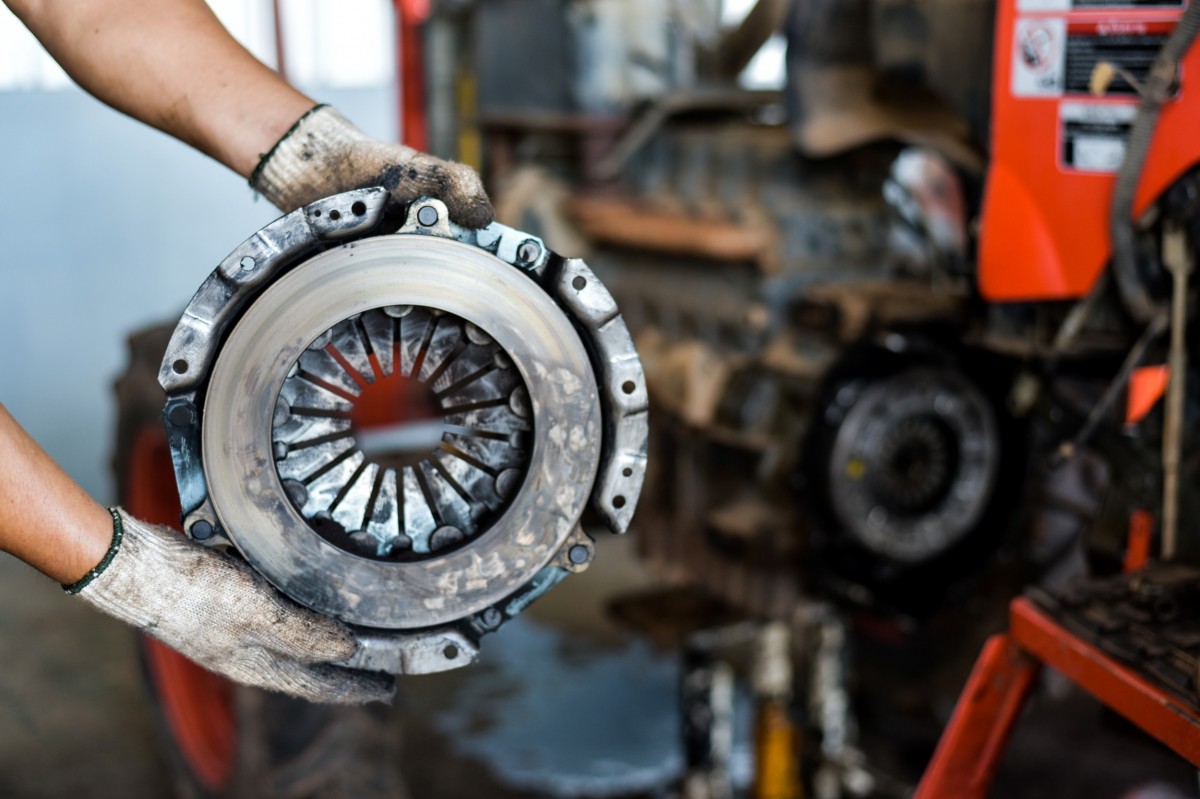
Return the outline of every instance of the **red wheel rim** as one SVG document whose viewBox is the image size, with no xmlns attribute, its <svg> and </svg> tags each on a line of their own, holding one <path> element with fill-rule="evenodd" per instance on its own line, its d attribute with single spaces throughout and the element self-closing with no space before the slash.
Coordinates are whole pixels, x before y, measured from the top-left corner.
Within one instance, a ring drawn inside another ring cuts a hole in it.
<svg viewBox="0 0 1200 799">
<path fill-rule="evenodd" d="M 220 790 L 230 783 L 235 765 L 237 733 L 233 683 L 204 669 L 156 640 L 144 636 L 141 641 L 152 683 L 170 733 L 185 764 L 200 784 L 210 791 Z M 153 426 L 139 432 L 131 450 L 123 505 L 130 514 L 146 521 L 178 528 L 181 513 L 165 431 Z"/>
</svg>

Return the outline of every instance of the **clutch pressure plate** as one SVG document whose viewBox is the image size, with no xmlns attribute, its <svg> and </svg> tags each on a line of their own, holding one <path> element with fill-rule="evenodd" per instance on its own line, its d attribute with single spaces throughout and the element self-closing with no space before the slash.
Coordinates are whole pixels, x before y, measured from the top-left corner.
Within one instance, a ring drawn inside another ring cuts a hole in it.
<svg viewBox="0 0 1200 799">
<path fill-rule="evenodd" d="M 285 215 L 251 237 L 224 260 L 198 290 L 173 334 L 159 377 L 168 397 L 165 415 L 188 536 L 206 545 L 232 547 L 279 589 L 300 603 L 357 627 L 366 644 L 351 665 L 400 673 L 432 672 L 464 665 L 475 657 L 480 636 L 497 628 L 570 572 L 586 569 L 594 550 L 579 521 L 587 505 L 615 533 L 626 531 L 643 483 L 647 436 L 645 380 L 632 341 L 611 296 L 583 262 L 550 253 L 539 238 L 496 224 L 478 231 L 457 227 L 436 198 L 413 202 L 399 228 L 385 219 L 385 191 L 366 189 L 332 197 Z"/>
</svg>

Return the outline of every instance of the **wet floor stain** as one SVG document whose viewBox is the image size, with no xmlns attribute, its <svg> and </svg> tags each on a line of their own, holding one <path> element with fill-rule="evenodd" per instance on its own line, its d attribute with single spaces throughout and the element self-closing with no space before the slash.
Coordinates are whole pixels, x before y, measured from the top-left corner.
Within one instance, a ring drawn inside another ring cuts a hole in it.
<svg viewBox="0 0 1200 799">
<path fill-rule="evenodd" d="M 676 660 L 636 640 L 616 645 L 602 645 L 529 619 L 517 619 L 486 641 L 483 659 L 434 719 L 434 725 L 457 754 L 484 762 L 501 782 L 518 789 L 562 797 L 605 797 L 647 792 L 668 785 L 682 773 L 677 689 L 680 669 Z"/>
</svg>

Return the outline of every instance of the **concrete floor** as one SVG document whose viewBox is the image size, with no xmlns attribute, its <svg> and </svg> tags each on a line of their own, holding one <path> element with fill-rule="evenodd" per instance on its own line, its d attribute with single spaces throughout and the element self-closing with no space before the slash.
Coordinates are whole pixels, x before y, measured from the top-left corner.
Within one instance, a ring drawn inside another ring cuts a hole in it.
<svg viewBox="0 0 1200 799">
<path fill-rule="evenodd" d="M 591 795 L 624 794 L 667 781 L 680 767 L 673 745 L 675 660 L 633 642 L 603 615 L 604 596 L 645 585 L 650 578 L 637 568 L 629 541 L 606 541 L 600 561 L 608 564 L 556 587 L 552 600 L 539 602 L 527 615 L 485 642 L 482 660 L 468 670 L 406 679 L 401 686 L 407 744 L 402 756 L 416 797 L 476 796 L 483 785 L 496 798 L 542 795 L 538 788 L 578 793 L 577 787 L 604 781 L 605 788 Z M 131 630 L 96 612 L 20 562 L 0 554 L 0 652 L 4 653 L 0 684 L 0 799 L 83 799 L 161 797 L 171 795 L 169 774 L 162 760 L 155 719 L 143 685 Z M 589 717 L 588 729 L 564 748 L 562 732 L 576 729 L 581 712 Z M 492 768 L 480 768 L 480 760 L 515 764 L 507 773 L 491 776 Z M 663 730 L 645 725 L 648 710 Z"/>
<path fill-rule="evenodd" d="M 27 799 L 166 797 L 170 794 L 168 775 L 157 754 L 155 723 L 142 686 L 133 633 L 122 624 L 96 613 L 81 601 L 66 596 L 58 586 L 15 559 L 0 554 L 0 742 L 0 798 Z"/>
<path fill-rule="evenodd" d="M 602 613 L 606 597 L 647 584 L 627 540 L 603 540 L 595 569 L 566 582 L 531 609 L 529 615 L 485 642 L 483 660 L 468 670 L 404 680 L 404 750 L 400 756 L 413 796 L 423 799 L 459 797 L 607 796 L 658 795 L 682 765 L 675 747 L 674 659 L 626 636 Z M 142 685 L 131 632 L 66 596 L 52 583 L 11 558 L 0 558 L 0 645 L 4 667 L 0 675 L 0 796 L 4 799 L 169 797 L 169 778 L 161 759 L 154 721 Z M 1142 785 L 1141 799 L 1196 796 L 1195 771 L 1076 694 L 1064 691 L 1039 698 L 1023 721 L 1005 761 L 995 795 L 1055 799 L 1118 799 Z M 1160 793 L 1144 792 L 1151 783 L 1160 783 Z"/>
</svg>

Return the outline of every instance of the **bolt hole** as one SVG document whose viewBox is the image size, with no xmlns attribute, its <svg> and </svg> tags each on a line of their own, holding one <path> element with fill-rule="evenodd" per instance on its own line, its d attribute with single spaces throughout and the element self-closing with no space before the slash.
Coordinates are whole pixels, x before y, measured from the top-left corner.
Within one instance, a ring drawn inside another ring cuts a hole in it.
<svg viewBox="0 0 1200 799">
<path fill-rule="evenodd" d="M 249 271 L 255 268 L 255 261 L 251 256 L 246 256 L 241 259 L 240 264 L 241 269 L 245 271 Z"/>
<path fill-rule="evenodd" d="M 577 276 L 572 280 L 572 285 L 575 290 L 580 291 L 585 288 L 587 284 L 587 280 L 581 276 Z"/>
<path fill-rule="evenodd" d="M 629 467 L 625 467 L 622 471 L 622 475 L 625 477 L 631 477 L 633 474 L 633 469 Z"/>
<path fill-rule="evenodd" d="M 626 498 L 622 495 L 618 495 L 613 498 L 612 503 L 615 508 L 619 509 L 623 508 L 626 504 Z"/>
<path fill-rule="evenodd" d="M 336 210 L 330 211 L 329 217 L 331 220 L 336 221 L 340 219 L 340 212 Z"/>
<path fill-rule="evenodd" d="M 446 648 L 442 651 L 447 660 L 452 660 L 457 658 L 459 654 L 459 648 L 455 645 L 452 644 L 445 647 Z"/>
<path fill-rule="evenodd" d="M 361 201 L 356 201 L 351 207 L 352 213 L 360 217 L 365 215 L 366 211 L 366 205 Z"/>
<path fill-rule="evenodd" d="M 313 211 L 313 215 L 314 217 L 318 217 L 318 218 L 322 216 L 322 211 L 318 209 Z"/>
<path fill-rule="evenodd" d="M 632 381 L 625 381 L 622 385 L 622 391 L 626 394 L 632 394 L 636 389 L 636 384 Z"/>
<path fill-rule="evenodd" d="M 182 374 L 186 373 L 189 367 L 188 362 L 182 359 L 179 359 L 174 362 L 172 366 L 173 370 L 178 374 Z"/>
</svg>

